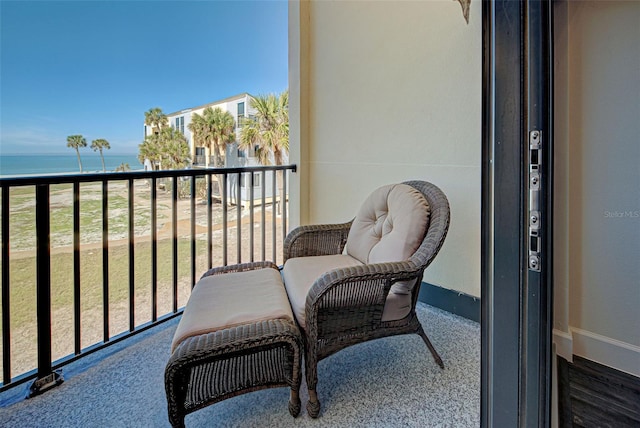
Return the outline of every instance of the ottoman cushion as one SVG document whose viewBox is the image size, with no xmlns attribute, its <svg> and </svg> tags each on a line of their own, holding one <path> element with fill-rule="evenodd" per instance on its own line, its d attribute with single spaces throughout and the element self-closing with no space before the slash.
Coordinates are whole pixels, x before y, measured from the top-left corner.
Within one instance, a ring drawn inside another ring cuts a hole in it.
<svg viewBox="0 0 640 428">
<path fill-rule="evenodd" d="M 171 347 L 172 352 L 187 338 L 221 330 L 244 324 L 254 323 L 271 319 L 285 319 L 293 321 L 293 316 L 285 289 L 283 285 L 279 271 L 268 268 L 250 271 L 229 273 L 222 275 L 212 275 L 201 278 L 193 289 L 185 311 L 174 335 Z"/>
</svg>

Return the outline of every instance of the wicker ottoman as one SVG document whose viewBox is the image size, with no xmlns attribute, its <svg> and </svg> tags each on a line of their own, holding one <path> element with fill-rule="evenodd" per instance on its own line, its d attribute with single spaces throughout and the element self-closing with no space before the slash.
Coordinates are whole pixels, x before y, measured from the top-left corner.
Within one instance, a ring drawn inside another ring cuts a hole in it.
<svg viewBox="0 0 640 428">
<path fill-rule="evenodd" d="M 165 370 L 165 385 L 170 423 L 175 427 L 183 427 L 185 415 L 209 405 L 244 393 L 272 387 L 290 387 L 289 413 L 296 418 L 300 410 L 299 390 L 301 378 L 301 360 L 302 340 L 293 316 L 277 266 L 269 262 L 257 262 L 213 269 L 204 274 L 194 288 L 173 339 L 171 356 Z"/>
</svg>

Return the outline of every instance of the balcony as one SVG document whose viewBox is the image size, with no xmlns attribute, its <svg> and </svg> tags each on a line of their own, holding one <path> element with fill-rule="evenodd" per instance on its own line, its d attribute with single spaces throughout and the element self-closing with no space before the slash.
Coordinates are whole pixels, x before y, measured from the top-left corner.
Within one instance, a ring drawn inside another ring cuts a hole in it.
<svg viewBox="0 0 640 428">
<path fill-rule="evenodd" d="M 194 158 L 193 165 L 196 166 L 205 166 L 206 164 L 206 156 L 204 155 L 195 155 Z"/>
<path fill-rule="evenodd" d="M 207 164 L 207 159 L 206 155 L 199 154 L 194 156 L 193 165 L 197 167 L 205 167 Z M 208 165 L 212 166 L 215 165 L 216 160 L 214 156 L 209 156 L 209 161 Z"/>
<path fill-rule="evenodd" d="M 282 264 L 282 242 L 288 228 L 288 178 L 295 166 L 104 174 L 8 179 L 0 179 L 2 206 L 2 383 L 0 387 L 0 426 L 168 426 L 163 378 L 171 339 L 192 286 L 208 267 L 268 259 Z M 288 390 L 280 388 L 246 394 L 211 406 L 186 417 L 187 426 L 393 426 L 479 426 L 480 392 L 480 329 L 476 324 L 421 303 L 417 314 L 446 364 L 446 371 L 439 370 L 419 337 L 399 336 L 357 345 L 332 356 L 319 366 L 319 392 L 323 400 L 323 412 L 316 421 L 304 414 L 293 420 L 286 409 Z M 306 387 L 303 380 L 302 401 L 306 400 Z M 65 380 L 60 386 L 47 390 L 61 379 Z M 34 398 L 22 399 L 29 392 Z"/>
</svg>

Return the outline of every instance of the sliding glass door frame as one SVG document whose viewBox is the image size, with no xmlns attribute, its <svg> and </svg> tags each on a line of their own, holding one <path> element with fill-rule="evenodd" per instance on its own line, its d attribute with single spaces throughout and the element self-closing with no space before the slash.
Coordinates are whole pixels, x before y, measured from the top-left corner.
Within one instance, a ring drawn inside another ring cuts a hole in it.
<svg viewBox="0 0 640 428">
<path fill-rule="evenodd" d="M 503 1 L 483 2 L 483 85 L 482 214 L 482 309 L 481 426 L 486 427 L 550 426 L 551 372 L 552 244 L 553 135 L 552 108 L 553 90 L 552 1 Z"/>
</svg>

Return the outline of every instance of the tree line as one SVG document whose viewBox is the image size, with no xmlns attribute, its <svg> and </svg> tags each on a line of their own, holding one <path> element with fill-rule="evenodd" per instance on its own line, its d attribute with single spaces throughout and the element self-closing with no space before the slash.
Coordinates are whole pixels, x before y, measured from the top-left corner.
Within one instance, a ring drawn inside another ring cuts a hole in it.
<svg viewBox="0 0 640 428">
<path fill-rule="evenodd" d="M 81 135 L 72 135 L 67 137 L 67 147 L 72 148 L 76 151 L 80 172 L 81 174 L 83 171 L 82 162 L 79 150 L 81 148 L 87 147 L 87 143 L 86 138 Z M 94 151 L 98 151 L 100 155 L 102 164 L 103 172 L 106 172 L 104 160 L 103 151 L 110 149 L 110 143 L 105 139 L 96 139 L 91 142 L 90 148 Z M 116 171 L 120 170 L 125 171 L 130 169 L 128 164 L 122 163 L 116 170 Z"/>
<path fill-rule="evenodd" d="M 260 163 L 266 165 L 273 163 L 280 166 L 289 150 L 289 130 L 288 107 L 289 94 L 288 90 L 278 95 L 273 94 L 251 97 L 250 105 L 256 113 L 248 117 L 242 118 L 240 136 L 235 135 L 236 122 L 232 114 L 219 108 L 206 107 L 201 114 L 194 113 L 187 127 L 192 134 L 195 146 L 206 148 L 207 157 L 212 156 L 214 167 L 225 167 L 226 145 L 236 142 L 240 150 L 249 150 L 253 148 Z M 158 106 L 145 112 L 145 124 L 151 128 L 151 132 L 139 146 L 138 160 L 142 163 L 149 159 L 155 169 L 180 169 L 190 164 L 192 160 L 187 140 L 179 130 L 169 126 L 168 118 Z"/>
<path fill-rule="evenodd" d="M 236 142 L 241 150 L 255 150 L 256 159 L 263 165 L 282 165 L 285 157 L 289 151 L 289 125 L 288 108 L 289 94 L 287 90 L 280 94 L 271 94 L 251 97 L 250 105 L 256 114 L 242 118 L 240 136 L 235 135 L 236 122 L 232 114 L 219 108 L 206 107 L 201 114 L 194 113 L 188 126 L 192 134 L 195 146 L 206 148 L 207 158 L 213 157 L 213 167 L 225 167 L 226 145 Z M 145 112 L 145 124 L 151 128 L 151 132 L 139 146 L 138 160 L 143 164 L 146 160 L 150 161 L 154 169 L 182 169 L 192 162 L 188 141 L 180 130 L 169 126 L 168 119 L 160 107 L 154 107 Z M 86 138 L 81 135 L 72 135 L 67 137 L 67 147 L 75 149 L 81 174 L 83 170 L 79 148 L 87 147 Z M 106 171 L 104 161 L 103 150 L 110 150 L 110 143 L 105 139 L 96 139 L 91 142 L 90 148 L 100 154 L 103 170 Z M 129 164 L 122 164 L 115 171 L 125 171 L 130 169 Z"/>
</svg>

